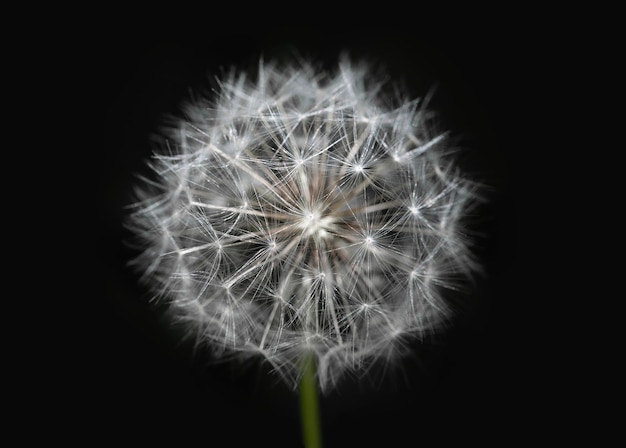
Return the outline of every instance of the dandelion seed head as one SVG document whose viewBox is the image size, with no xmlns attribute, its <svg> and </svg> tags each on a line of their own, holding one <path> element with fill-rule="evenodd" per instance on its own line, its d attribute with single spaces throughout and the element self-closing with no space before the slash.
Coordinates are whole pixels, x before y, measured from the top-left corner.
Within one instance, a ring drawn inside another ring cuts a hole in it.
<svg viewBox="0 0 626 448">
<path fill-rule="evenodd" d="M 437 331 L 452 314 L 445 290 L 458 288 L 460 278 L 467 278 L 478 268 L 463 221 L 479 198 L 475 184 L 461 176 L 450 155 L 446 137 L 426 119 L 427 112 L 418 100 L 392 107 L 380 97 L 384 83 L 371 76 L 367 66 L 342 59 L 336 72 L 323 71 L 306 62 L 283 66 L 263 61 L 256 78 L 234 71 L 221 78 L 215 96 L 187 104 L 185 117 L 167 133 L 168 152 L 155 152 L 151 163 L 156 180 L 140 184 L 128 224 L 142 242 L 144 251 L 133 261 L 160 301 L 169 304 L 176 317 L 195 331 L 197 341 L 222 353 L 263 356 L 290 385 L 297 386 L 299 358 L 307 352 L 317 356 L 318 380 L 323 390 L 331 389 L 345 373 L 360 371 L 371 362 L 390 359 L 403 338 L 425 336 Z"/>
</svg>

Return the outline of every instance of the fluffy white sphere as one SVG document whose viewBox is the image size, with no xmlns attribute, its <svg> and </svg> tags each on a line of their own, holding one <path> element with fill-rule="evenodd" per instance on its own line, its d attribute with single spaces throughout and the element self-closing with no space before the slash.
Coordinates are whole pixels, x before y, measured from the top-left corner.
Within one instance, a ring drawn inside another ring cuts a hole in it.
<svg viewBox="0 0 626 448">
<path fill-rule="evenodd" d="M 373 78 L 367 67 L 341 60 L 335 73 L 326 73 L 305 62 L 287 66 L 260 63 L 257 80 L 235 72 L 221 80 L 215 98 L 198 100 L 187 106 L 185 117 L 169 130 L 167 152 L 157 152 L 153 158 L 154 178 L 139 185 L 130 224 L 145 244 L 135 263 L 160 299 L 168 302 L 176 318 L 191 324 L 197 339 L 224 354 L 261 355 L 294 387 L 299 379 L 298 363 L 306 353 L 317 357 L 317 374 L 322 389 L 329 389 L 343 373 L 364 369 L 372 360 L 394 358 L 406 337 L 419 337 L 438 329 L 451 313 L 444 293 L 447 288 L 455 288 L 477 268 L 461 224 L 477 198 L 475 185 L 462 177 L 452 163 L 447 136 L 433 128 L 431 117 L 419 100 L 393 103 L 380 94 L 383 83 Z"/>
</svg>

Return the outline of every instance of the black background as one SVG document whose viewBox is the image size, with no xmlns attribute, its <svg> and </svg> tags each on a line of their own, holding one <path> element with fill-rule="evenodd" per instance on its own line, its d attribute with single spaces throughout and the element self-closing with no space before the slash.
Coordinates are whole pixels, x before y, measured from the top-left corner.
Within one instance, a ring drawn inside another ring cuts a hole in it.
<svg viewBox="0 0 626 448">
<path fill-rule="evenodd" d="M 533 80 L 542 65 L 531 33 L 518 19 L 501 16 L 496 20 L 478 11 L 455 17 L 403 11 L 363 17 L 316 12 L 306 20 L 262 11 L 243 20 L 235 13 L 184 11 L 183 15 L 163 11 L 154 17 L 118 12 L 101 16 L 97 26 L 85 28 L 84 67 L 78 78 L 88 100 L 91 135 L 78 162 L 88 173 L 94 216 L 90 242 L 97 247 L 87 278 L 92 285 L 67 344 L 74 368 L 65 376 L 74 397 L 77 423 L 92 440 L 159 440 L 173 435 L 180 443 L 191 439 L 205 446 L 300 446 L 298 398 L 262 369 L 231 364 L 209 366 L 203 353 L 192 356 L 191 348 L 181 343 L 158 309 L 146 306 L 145 293 L 125 264 L 133 253 L 122 244 L 128 236 L 121 224 L 135 173 L 145 170 L 144 161 L 152 149 L 150 139 L 165 114 L 174 113 L 191 90 L 209 86 L 207 79 L 234 64 L 245 68 L 255 64 L 259 56 L 286 58 L 294 50 L 332 67 L 340 52 L 385 64 L 392 80 L 402 81 L 413 96 L 421 95 L 436 82 L 437 90 L 432 104 L 467 143 L 466 166 L 493 186 L 492 201 L 483 211 L 481 254 L 487 272 L 467 299 L 471 305 L 451 330 L 432 344 L 417 344 L 395 379 L 376 383 L 347 381 L 321 400 L 325 447 L 432 446 L 434 442 L 499 443 L 530 439 L 553 425 L 550 415 L 553 400 L 543 392 L 552 378 L 541 371 L 528 301 L 542 299 L 526 295 L 519 220 L 524 178 L 527 116 L 533 96 Z"/>
</svg>

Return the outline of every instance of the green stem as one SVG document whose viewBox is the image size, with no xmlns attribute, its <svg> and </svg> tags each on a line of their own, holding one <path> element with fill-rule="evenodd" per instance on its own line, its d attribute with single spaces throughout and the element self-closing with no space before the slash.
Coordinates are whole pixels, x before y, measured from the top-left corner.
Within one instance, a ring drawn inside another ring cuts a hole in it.
<svg viewBox="0 0 626 448">
<path fill-rule="evenodd" d="M 321 448 L 321 430 L 318 404 L 317 387 L 315 375 L 316 372 L 315 359 L 313 355 L 308 355 L 303 358 L 302 363 L 303 374 L 299 385 L 301 419 L 304 447 L 307 448 Z"/>
</svg>

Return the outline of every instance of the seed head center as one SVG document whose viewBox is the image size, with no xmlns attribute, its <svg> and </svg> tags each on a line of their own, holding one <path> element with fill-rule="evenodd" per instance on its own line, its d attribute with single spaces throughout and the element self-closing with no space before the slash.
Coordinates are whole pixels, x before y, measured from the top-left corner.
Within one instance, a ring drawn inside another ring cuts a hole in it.
<svg viewBox="0 0 626 448">
<path fill-rule="evenodd" d="M 326 238 L 328 235 L 328 231 L 333 221 L 332 217 L 323 215 L 317 211 L 309 211 L 304 213 L 304 217 L 302 222 L 302 226 L 305 230 L 306 234 L 311 237 Z"/>
</svg>

